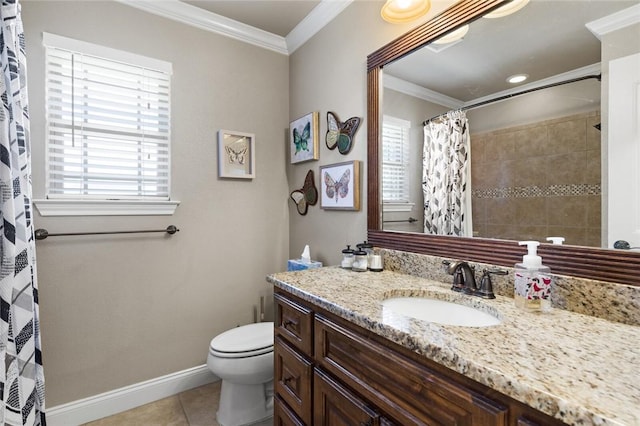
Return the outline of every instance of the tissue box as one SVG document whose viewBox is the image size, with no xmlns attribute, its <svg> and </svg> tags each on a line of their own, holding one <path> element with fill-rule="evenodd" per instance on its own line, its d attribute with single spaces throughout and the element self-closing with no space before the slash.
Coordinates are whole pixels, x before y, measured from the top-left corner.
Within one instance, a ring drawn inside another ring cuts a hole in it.
<svg viewBox="0 0 640 426">
<path fill-rule="evenodd" d="M 293 271 L 304 270 L 314 268 L 318 268 L 323 266 L 322 262 L 314 261 L 313 260 L 309 263 L 305 263 L 299 259 L 290 259 L 287 263 L 287 271 Z"/>
</svg>

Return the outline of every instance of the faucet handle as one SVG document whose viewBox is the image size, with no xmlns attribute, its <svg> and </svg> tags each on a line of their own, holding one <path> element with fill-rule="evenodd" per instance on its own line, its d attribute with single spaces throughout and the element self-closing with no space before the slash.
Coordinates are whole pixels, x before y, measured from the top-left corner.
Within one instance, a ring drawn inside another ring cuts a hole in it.
<svg viewBox="0 0 640 426">
<path fill-rule="evenodd" d="M 491 277 L 491 274 L 498 275 L 507 275 L 508 271 L 497 268 L 490 269 L 484 269 L 479 289 L 476 291 L 476 295 L 483 298 L 491 299 L 495 299 L 495 296 L 493 292 Z"/>
<path fill-rule="evenodd" d="M 451 290 L 458 292 L 463 292 L 465 285 L 465 279 L 463 273 L 461 269 L 457 267 L 461 261 L 455 261 L 443 260 L 442 263 L 445 267 L 445 271 L 449 274 L 453 275 L 453 282 Z"/>
</svg>

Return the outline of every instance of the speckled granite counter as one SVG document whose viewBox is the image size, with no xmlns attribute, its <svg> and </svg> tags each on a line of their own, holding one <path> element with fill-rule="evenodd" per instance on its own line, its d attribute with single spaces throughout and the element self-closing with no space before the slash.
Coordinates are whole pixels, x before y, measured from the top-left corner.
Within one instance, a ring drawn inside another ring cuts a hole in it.
<svg viewBox="0 0 640 426">
<path fill-rule="evenodd" d="M 453 293 L 447 284 L 415 276 L 386 271 L 380 273 L 347 271 L 337 267 L 326 267 L 305 271 L 278 273 L 266 278 L 269 282 L 360 326 L 532 407 L 570 424 L 623 425 L 640 425 L 640 327 L 622 324 L 559 309 L 546 314 L 528 313 L 514 308 L 513 299 L 499 296 L 494 301 Z M 474 306 L 501 318 L 501 325 L 482 328 L 448 326 L 420 321 L 385 311 L 380 302 L 386 298 L 405 295 L 424 295 Z"/>
</svg>

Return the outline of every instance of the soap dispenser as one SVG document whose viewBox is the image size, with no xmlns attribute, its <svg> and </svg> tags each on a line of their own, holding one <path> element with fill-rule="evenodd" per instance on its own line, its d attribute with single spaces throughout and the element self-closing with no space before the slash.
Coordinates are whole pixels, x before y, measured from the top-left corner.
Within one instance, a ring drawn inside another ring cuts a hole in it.
<svg viewBox="0 0 640 426">
<path fill-rule="evenodd" d="M 545 312 L 551 310 L 550 299 L 550 294 L 552 279 L 550 272 L 550 268 L 542 264 L 542 259 L 537 254 L 538 241 L 521 241 L 518 245 L 526 245 L 528 250 L 528 254 L 523 256 L 523 262 L 515 264 L 515 287 L 514 296 L 516 307 L 529 311 L 541 311 Z"/>
</svg>

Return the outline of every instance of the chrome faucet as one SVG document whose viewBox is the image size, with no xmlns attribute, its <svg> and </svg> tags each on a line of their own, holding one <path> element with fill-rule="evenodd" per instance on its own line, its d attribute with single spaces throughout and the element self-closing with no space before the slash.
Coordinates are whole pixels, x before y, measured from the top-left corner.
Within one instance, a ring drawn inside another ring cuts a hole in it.
<svg viewBox="0 0 640 426">
<path fill-rule="evenodd" d="M 447 265 L 446 272 L 449 274 L 453 275 L 453 285 L 451 289 L 458 292 L 463 292 L 467 294 L 474 294 L 478 291 L 475 276 L 475 269 L 466 262 L 464 261 L 455 261 L 451 262 L 444 260 L 443 264 Z"/>
</svg>

